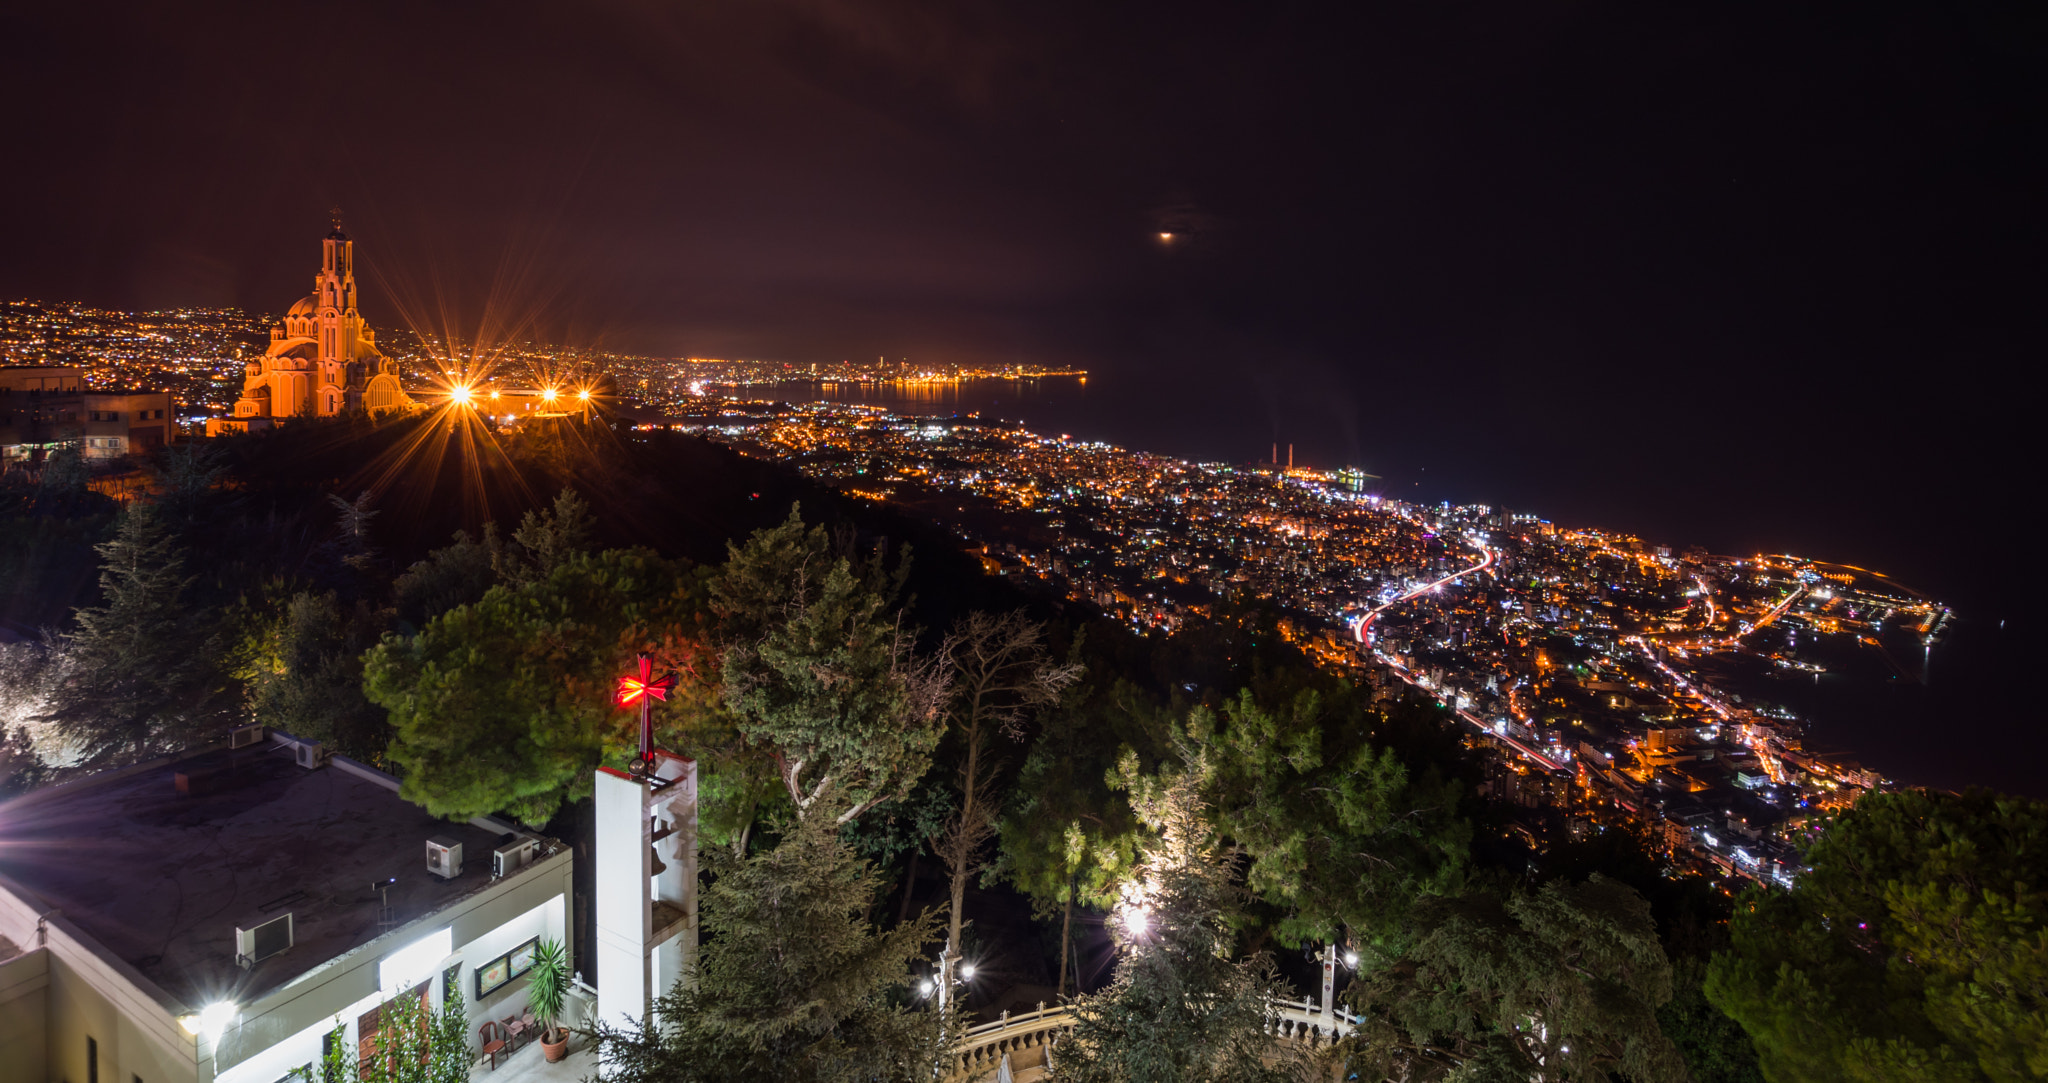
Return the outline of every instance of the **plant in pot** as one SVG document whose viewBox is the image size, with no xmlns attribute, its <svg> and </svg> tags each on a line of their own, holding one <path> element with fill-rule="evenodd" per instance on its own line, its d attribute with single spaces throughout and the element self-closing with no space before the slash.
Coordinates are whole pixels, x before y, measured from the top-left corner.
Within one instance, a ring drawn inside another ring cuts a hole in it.
<svg viewBox="0 0 2048 1083">
<path fill-rule="evenodd" d="M 561 1060 L 566 1054 L 568 1032 L 559 1025 L 565 1004 L 570 976 L 565 950 L 559 941 L 550 939 L 537 944 L 534 963 L 527 990 L 527 1003 L 541 1029 L 540 1038 L 546 1060 L 552 1063 Z"/>
</svg>

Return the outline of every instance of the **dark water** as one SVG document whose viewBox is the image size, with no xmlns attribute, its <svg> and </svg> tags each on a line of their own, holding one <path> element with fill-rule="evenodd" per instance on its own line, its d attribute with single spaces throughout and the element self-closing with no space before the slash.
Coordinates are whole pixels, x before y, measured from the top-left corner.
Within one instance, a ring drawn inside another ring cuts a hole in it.
<svg viewBox="0 0 2048 1083">
<path fill-rule="evenodd" d="M 1670 493 L 1644 493 L 1640 504 L 1606 486 L 1597 501 L 1578 492 L 1554 510 L 1516 484 L 1541 448 L 1491 474 L 1469 466 L 1446 477 L 1430 477 L 1428 437 L 1413 437 L 1389 451 L 1386 432 L 1364 423 L 1340 395 L 1320 410 L 1299 408 L 1317 389 L 1304 386 L 1291 390 L 1297 401 L 1279 413 L 1270 388 L 1199 381 L 1166 384 L 1107 373 L 1088 377 L 966 381 L 955 384 L 781 384 L 750 389 L 749 395 L 799 401 L 819 398 L 884 406 L 902 413 L 945 415 L 974 413 L 1023 422 L 1035 430 L 1202 461 L 1246 462 L 1287 455 L 1292 441 L 1300 464 L 1326 468 L 1355 464 L 1382 476 L 1381 491 L 1404 499 L 1500 502 L 1554 518 L 1563 525 L 1632 529 L 1680 545 L 1698 542 L 1725 553 L 1757 539 L 1810 539 L 1811 547 L 1784 547 L 1820 559 L 1870 558 L 1862 551 L 1839 553 L 1826 532 L 1806 522 L 1785 523 L 1783 511 L 1708 500 L 1703 520 L 1674 519 L 1647 509 Z M 1810 745 L 1857 760 L 1899 782 L 1953 789 L 1975 784 L 2048 799 L 2048 733 L 2034 675 L 2046 644 L 2008 577 L 1971 577 L 1982 564 L 1944 560 L 1941 550 L 1917 545 L 1921 520 L 1901 517 L 1893 548 L 1901 554 L 1926 554 L 1909 565 L 1883 568 L 1955 606 L 1959 617 L 1950 636 L 1931 654 L 1926 683 L 1863 671 L 1794 680 L 1750 674 L 1738 681 L 1754 695 L 1783 703 L 1807 719 Z"/>
</svg>

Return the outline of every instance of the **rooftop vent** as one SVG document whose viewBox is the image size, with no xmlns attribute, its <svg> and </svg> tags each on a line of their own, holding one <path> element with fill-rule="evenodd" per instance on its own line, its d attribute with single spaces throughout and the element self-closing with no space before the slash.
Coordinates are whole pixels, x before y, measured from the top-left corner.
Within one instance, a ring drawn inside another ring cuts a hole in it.
<svg viewBox="0 0 2048 1083">
<path fill-rule="evenodd" d="M 239 749 L 256 745 L 262 742 L 265 736 L 265 728 L 260 725 L 250 725 L 236 728 L 231 732 L 230 741 L 230 749 Z"/>
<path fill-rule="evenodd" d="M 320 742 L 300 742 L 295 746 L 296 762 L 301 768 L 314 769 L 324 766 L 329 755 Z"/>
<path fill-rule="evenodd" d="M 287 913 L 248 929 L 236 928 L 236 963 L 246 970 L 268 958 L 288 950 L 294 943 L 293 914 Z"/>
<path fill-rule="evenodd" d="M 426 841 L 425 848 L 428 872 L 446 879 L 452 879 L 461 875 L 463 864 L 463 843 L 445 836 L 436 836 Z"/>
</svg>

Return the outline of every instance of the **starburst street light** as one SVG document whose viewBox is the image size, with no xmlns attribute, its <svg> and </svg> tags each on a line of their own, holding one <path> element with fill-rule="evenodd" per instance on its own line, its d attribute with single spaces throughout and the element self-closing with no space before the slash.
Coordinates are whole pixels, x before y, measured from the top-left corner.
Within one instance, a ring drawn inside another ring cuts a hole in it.
<svg viewBox="0 0 2048 1083">
<path fill-rule="evenodd" d="M 555 402 L 558 394 L 557 390 L 553 387 L 548 387 L 543 389 L 542 396 L 544 402 L 549 403 Z"/>
<path fill-rule="evenodd" d="M 451 387 L 449 394 L 452 403 L 460 405 L 467 405 L 471 402 L 472 394 L 471 388 L 463 384 L 456 384 Z"/>
</svg>

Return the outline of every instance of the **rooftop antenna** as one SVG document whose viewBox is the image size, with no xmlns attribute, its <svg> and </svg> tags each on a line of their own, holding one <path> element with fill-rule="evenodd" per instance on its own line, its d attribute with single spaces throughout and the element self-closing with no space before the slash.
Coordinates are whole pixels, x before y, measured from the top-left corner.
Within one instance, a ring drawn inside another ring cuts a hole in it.
<svg viewBox="0 0 2048 1083">
<path fill-rule="evenodd" d="M 371 884 L 372 889 L 378 891 L 380 902 L 377 923 L 379 930 L 387 930 L 398 925 L 394 908 L 388 903 L 388 888 L 396 883 L 396 876 Z"/>
</svg>

